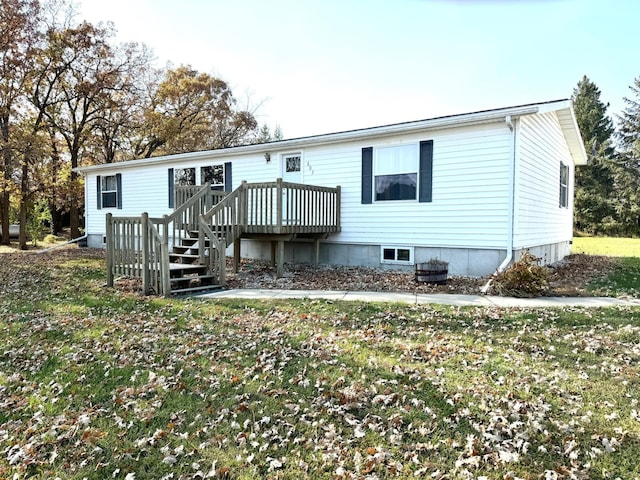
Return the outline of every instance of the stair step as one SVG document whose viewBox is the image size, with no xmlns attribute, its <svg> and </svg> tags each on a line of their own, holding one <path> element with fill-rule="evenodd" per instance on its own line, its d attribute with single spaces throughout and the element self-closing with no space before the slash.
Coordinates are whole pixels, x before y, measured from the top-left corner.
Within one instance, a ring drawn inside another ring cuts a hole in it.
<svg viewBox="0 0 640 480">
<path fill-rule="evenodd" d="M 206 266 L 198 264 L 190 264 L 174 263 L 170 263 L 170 274 L 173 274 L 181 272 L 193 273 L 195 274 L 199 272 L 205 272 L 207 268 Z"/>
<path fill-rule="evenodd" d="M 173 252 L 171 253 L 183 254 L 189 251 L 196 250 L 197 252 L 198 248 L 197 246 L 178 245 L 174 245 L 173 248 Z"/>
<path fill-rule="evenodd" d="M 173 283 L 177 283 L 197 281 L 201 282 L 208 280 L 210 281 L 215 280 L 215 276 L 208 274 L 195 274 L 197 275 L 192 275 L 180 277 L 174 277 L 169 280 Z"/>
<path fill-rule="evenodd" d="M 178 295 L 190 293 L 201 292 L 212 290 L 218 290 L 224 287 L 220 285 L 206 285 L 204 286 L 198 286 L 176 289 L 172 289 L 171 292 L 172 295 Z"/>
<path fill-rule="evenodd" d="M 200 256 L 196 254 L 176 253 L 170 253 L 169 255 L 171 260 L 175 263 L 182 265 L 187 265 L 192 264 L 200 259 Z M 180 260 L 183 262 L 190 259 L 191 263 L 181 263 Z"/>
<path fill-rule="evenodd" d="M 187 233 L 191 236 L 193 236 L 194 234 L 196 242 L 198 239 L 198 231 L 192 231 Z M 218 238 L 221 239 L 225 237 L 225 234 L 228 233 L 224 231 L 220 231 L 219 233 L 218 231 Z M 214 235 L 216 233 L 214 229 L 213 231 Z"/>
</svg>

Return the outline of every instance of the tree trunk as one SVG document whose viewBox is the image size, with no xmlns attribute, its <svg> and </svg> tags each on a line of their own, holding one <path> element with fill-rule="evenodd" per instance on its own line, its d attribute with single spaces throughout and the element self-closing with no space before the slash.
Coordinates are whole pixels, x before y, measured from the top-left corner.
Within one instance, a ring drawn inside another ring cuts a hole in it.
<svg viewBox="0 0 640 480">
<path fill-rule="evenodd" d="M 5 185 L 2 189 L 0 197 L 0 221 L 2 231 L 2 235 L 0 240 L 0 244 L 9 245 L 10 241 L 10 232 L 9 234 L 10 222 L 9 216 L 10 208 L 10 197 L 9 192 Z"/>
<path fill-rule="evenodd" d="M 78 205 L 79 201 L 76 194 L 77 190 L 78 176 L 77 172 L 72 170 L 70 178 L 71 186 L 72 184 L 71 191 L 70 216 L 70 232 L 71 240 L 80 237 L 80 232 L 79 228 L 80 224 L 79 219 L 79 214 L 80 210 Z"/>
<path fill-rule="evenodd" d="M 27 249 L 27 239 L 26 232 L 27 216 L 28 188 L 28 165 L 26 159 L 25 159 L 22 166 L 21 191 L 21 196 L 19 210 L 19 247 L 22 251 Z"/>
<path fill-rule="evenodd" d="M 9 187 L 11 180 L 11 159 L 12 153 L 8 145 L 9 137 L 9 120 L 8 116 L 3 116 L 0 120 L 0 132 L 2 144 L 3 177 L 2 181 L 0 199 L 0 224 L 2 232 L 0 243 L 6 245 L 10 244 L 10 234 L 9 230 L 10 222 L 10 196 Z"/>
<path fill-rule="evenodd" d="M 63 227 L 62 223 L 63 221 L 63 217 L 62 210 L 56 207 L 55 202 L 50 200 L 48 203 L 50 212 L 51 214 L 51 218 L 50 233 L 54 235 L 59 235 Z"/>
</svg>

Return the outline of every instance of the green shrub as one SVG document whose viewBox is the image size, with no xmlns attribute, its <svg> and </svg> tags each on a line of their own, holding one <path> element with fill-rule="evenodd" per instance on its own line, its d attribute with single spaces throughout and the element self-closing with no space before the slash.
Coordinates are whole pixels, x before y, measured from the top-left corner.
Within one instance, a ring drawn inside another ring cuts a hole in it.
<svg viewBox="0 0 640 480">
<path fill-rule="evenodd" d="M 540 296 L 547 292 L 549 288 L 549 269 L 539 264 L 540 259 L 526 250 L 522 255 L 520 259 L 503 271 L 495 276 L 491 284 L 490 293 L 498 295 L 520 297 L 533 297 Z"/>
<path fill-rule="evenodd" d="M 51 222 L 51 214 L 47 202 L 43 199 L 38 199 L 32 206 L 27 219 L 26 231 L 31 240 L 34 247 L 37 247 L 39 239 L 44 235 L 46 228 L 44 224 L 46 222 Z"/>
</svg>

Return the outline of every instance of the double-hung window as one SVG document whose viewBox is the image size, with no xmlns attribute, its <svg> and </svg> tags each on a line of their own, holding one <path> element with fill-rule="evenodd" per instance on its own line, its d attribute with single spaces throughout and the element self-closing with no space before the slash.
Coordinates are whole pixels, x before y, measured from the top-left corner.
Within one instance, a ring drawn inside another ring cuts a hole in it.
<svg viewBox="0 0 640 480">
<path fill-rule="evenodd" d="M 417 200 L 418 168 L 418 144 L 413 144 L 394 146 L 378 148 L 374 150 L 374 162 L 373 166 L 375 201 L 400 200 Z"/>
<path fill-rule="evenodd" d="M 560 164 L 559 187 L 559 208 L 568 208 L 569 202 L 568 188 L 569 176 L 569 166 L 561 162 Z"/>
<path fill-rule="evenodd" d="M 102 176 L 102 208 L 113 208 L 117 207 L 117 180 L 115 175 L 111 175 L 107 176 Z"/>
<path fill-rule="evenodd" d="M 405 200 L 423 202 L 432 202 L 433 154 L 434 145 L 432 140 L 426 140 L 413 144 L 362 148 L 362 155 L 361 204 L 369 204 L 379 202 Z"/>
<path fill-rule="evenodd" d="M 109 175 L 97 176 L 97 209 L 108 208 L 115 208 L 122 209 L 122 177 L 120 173 L 113 175 Z"/>
</svg>

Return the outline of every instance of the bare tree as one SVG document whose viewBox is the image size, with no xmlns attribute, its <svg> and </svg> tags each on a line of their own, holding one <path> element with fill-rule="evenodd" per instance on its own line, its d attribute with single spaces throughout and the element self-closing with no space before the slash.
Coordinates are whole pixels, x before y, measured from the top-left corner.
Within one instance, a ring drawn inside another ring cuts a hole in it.
<svg viewBox="0 0 640 480">
<path fill-rule="evenodd" d="M 0 179 L 0 224 L 2 232 L 1 244 L 9 244 L 9 222 L 11 192 L 15 189 L 15 182 L 16 164 L 13 151 L 15 143 L 12 138 L 12 125 L 15 121 L 20 101 L 24 96 L 27 78 L 30 71 L 33 47 L 37 37 L 36 27 L 40 12 L 38 0 L 0 0 L 0 163 L 2 167 L 2 175 Z"/>
</svg>

